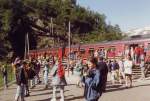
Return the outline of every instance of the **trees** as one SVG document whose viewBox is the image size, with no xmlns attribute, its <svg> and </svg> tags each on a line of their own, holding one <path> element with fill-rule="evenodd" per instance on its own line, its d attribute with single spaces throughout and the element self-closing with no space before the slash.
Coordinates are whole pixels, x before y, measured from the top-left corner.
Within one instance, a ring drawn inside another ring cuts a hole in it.
<svg viewBox="0 0 150 101">
<path fill-rule="evenodd" d="M 0 51 L 1 53 L 1 49 L 8 49 L 7 48 L 11 49 L 10 44 L 11 42 L 12 50 L 13 48 L 15 54 L 14 55 L 23 57 L 24 53 L 25 40 L 25 36 L 28 32 L 29 36 L 30 42 L 30 49 L 34 49 L 41 46 L 44 47 L 48 46 L 47 43 L 52 43 L 51 39 L 55 39 L 54 40 L 57 45 L 59 42 L 63 43 L 67 42 L 67 31 L 68 26 L 67 24 L 69 20 L 71 23 L 72 43 L 80 42 L 81 41 L 85 43 L 101 41 L 108 40 L 113 40 L 122 38 L 121 31 L 118 25 L 114 26 L 107 24 L 106 24 L 105 20 L 106 16 L 104 14 L 100 14 L 89 9 L 87 9 L 76 4 L 76 0 L 0 0 L 0 42 L 2 42 L 6 44 L 1 48 L 0 47 Z M 48 36 L 51 38 L 49 42 L 48 39 L 39 38 L 38 35 L 44 36 Z M 3 39 L 5 38 L 6 40 Z M 46 42 L 44 43 L 41 42 Z"/>
</svg>

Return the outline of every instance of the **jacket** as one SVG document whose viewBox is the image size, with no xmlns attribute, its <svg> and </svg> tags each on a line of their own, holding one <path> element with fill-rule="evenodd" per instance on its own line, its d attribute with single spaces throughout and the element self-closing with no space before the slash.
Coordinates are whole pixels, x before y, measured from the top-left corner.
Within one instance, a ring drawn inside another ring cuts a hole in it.
<svg viewBox="0 0 150 101">
<path fill-rule="evenodd" d="M 106 87 L 107 77 L 108 72 L 108 68 L 106 63 L 102 61 L 101 60 L 98 64 L 98 67 L 100 68 L 98 68 L 100 72 L 101 76 L 102 74 L 101 78 L 100 78 L 102 83 L 101 84 L 101 90 L 104 91 L 105 91 Z"/>
<path fill-rule="evenodd" d="M 58 74 L 58 62 L 56 62 L 53 67 L 50 73 L 50 74 L 52 77 L 52 86 L 66 86 L 67 84 L 65 77 L 66 76 L 64 76 L 60 78 Z"/>
<path fill-rule="evenodd" d="M 23 84 L 27 84 L 27 80 L 25 71 L 23 67 L 24 66 L 19 66 L 18 68 L 17 66 L 16 73 L 16 83 L 19 85 Z"/>
<path fill-rule="evenodd" d="M 102 87 L 100 87 L 101 83 L 100 76 L 101 76 L 99 70 L 97 69 L 93 69 L 89 71 L 88 76 L 86 76 L 83 82 L 85 83 L 84 94 L 85 99 L 88 101 L 97 99 L 101 96 L 102 92 L 100 88 Z"/>
</svg>

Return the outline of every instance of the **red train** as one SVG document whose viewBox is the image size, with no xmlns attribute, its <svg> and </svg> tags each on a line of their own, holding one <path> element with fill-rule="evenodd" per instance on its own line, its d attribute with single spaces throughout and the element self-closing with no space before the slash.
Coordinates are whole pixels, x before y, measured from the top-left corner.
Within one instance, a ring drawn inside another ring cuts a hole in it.
<svg viewBox="0 0 150 101">
<path fill-rule="evenodd" d="M 150 56 L 150 38 L 136 38 L 132 39 L 128 39 L 113 41 L 103 42 L 92 44 L 80 44 L 80 46 L 78 45 L 72 45 L 71 48 L 71 53 L 72 51 L 75 55 L 79 50 L 80 48 L 80 53 L 82 57 L 83 58 L 87 58 L 92 54 L 93 54 L 95 50 L 101 50 L 105 51 L 105 57 L 110 58 L 112 58 L 123 57 L 127 46 L 128 47 L 130 48 L 128 49 L 135 49 L 137 46 L 142 45 L 146 54 L 146 58 Z M 45 54 L 48 55 L 52 54 L 55 55 L 58 53 L 58 48 L 48 48 L 46 49 L 34 50 L 30 50 L 29 55 L 31 57 L 35 57 L 40 56 Z M 69 51 L 68 47 L 66 47 L 65 50 L 65 55 L 66 57 Z"/>
</svg>

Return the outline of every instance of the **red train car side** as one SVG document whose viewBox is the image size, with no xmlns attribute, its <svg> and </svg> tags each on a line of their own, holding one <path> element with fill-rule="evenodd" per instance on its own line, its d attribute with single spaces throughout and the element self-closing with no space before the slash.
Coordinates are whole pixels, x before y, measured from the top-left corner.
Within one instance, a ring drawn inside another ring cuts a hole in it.
<svg viewBox="0 0 150 101">
<path fill-rule="evenodd" d="M 79 46 L 80 45 L 75 45 L 71 46 L 71 53 L 72 51 L 75 55 L 80 49 L 81 56 L 84 58 L 87 58 L 94 53 L 95 50 L 101 50 L 105 51 L 105 57 L 110 58 L 123 57 L 125 52 L 125 48 L 127 47 L 135 49 L 137 46 L 141 45 L 143 46 L 146 53 L 146 57 L 147 59 L 150 55 L 150 39 L 148 38 L 137 38 L 139 39 L 134 39 L 122 40 L 114 41 L 104 42 L 92 44 L 83 44 Z M 57 53 L 58 48 L 46 48 L 48 49 L 32 50 L 30 51 L 29 56 L 31 57 L 35 57 L 46 54 L 48 55 L 53 54 L 51 55 L 56 55 Z M 65 56 L 67 56 L 69 51 L 68 47 L 66 47 L 65 52 Z"/>
</svg>

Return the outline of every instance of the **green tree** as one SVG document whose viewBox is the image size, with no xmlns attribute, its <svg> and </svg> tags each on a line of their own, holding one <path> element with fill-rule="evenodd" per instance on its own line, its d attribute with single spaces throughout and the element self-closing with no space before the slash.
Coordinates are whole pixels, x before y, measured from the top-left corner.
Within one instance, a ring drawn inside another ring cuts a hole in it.
<svg viewBox="0 0 150 101">
<path fill-rule="evenodd" d="M 85 43 L 91 43 L 103 41 L 108 40 L 117 40 L 122 38 L 122 33 L 118 25 L 113 26 L 105 22 L 106 16 L 97 12 L 95 12 L 89 9 L 87 9 L 76 4 L 76 0 L 0 0 L 0 44 L 2 44 L 0 48 L 0 54 L 2 54 L 2 51 L 8 53 L 8 47 L 10 51 L 11 47 L 12 48 L 14 52 L 14 56 L 18 56 L 23 57 L 24 53 L 25 41 L 25 35 L 29 33 L 30 45 L 30 49 L 43 48 L 52 45 L 47 45 L 47 43 L 52 44 L 53 44 L 53 40 L 56 44 L 68 42 L 67 41 L 68 23 L 70 20 L 71 24 L 72 43 L 80 42 L 81 41 Z M 49 42 L 46 37 L 41 38 L 42 36 L 46 36 L 50 37 Z"/>
</svg>

